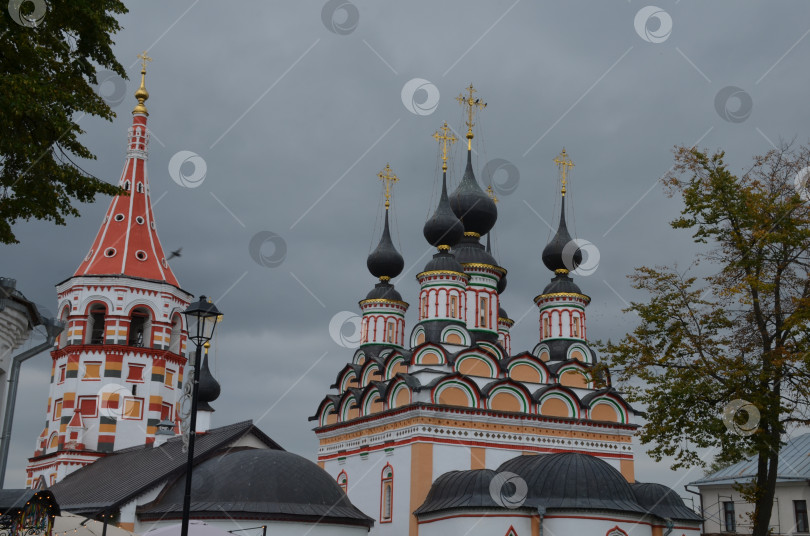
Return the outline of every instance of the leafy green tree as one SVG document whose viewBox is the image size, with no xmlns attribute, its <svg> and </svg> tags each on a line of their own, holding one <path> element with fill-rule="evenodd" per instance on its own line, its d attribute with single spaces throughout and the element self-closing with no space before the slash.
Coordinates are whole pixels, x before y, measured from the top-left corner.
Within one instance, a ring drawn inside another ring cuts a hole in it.
<svg viewBox="0 0 810 536">
<path fill-rule="evenodd" d="M 641 442 L 650 445 L 654 460 L 671 455 L 675 460 L 673 468 L 706 465 L 700 454 L 703 448 L 719 451 L 714 463 L 723 465 L 754 453 L 757 460 L 756 478 L 743 486 L 746 497 L 754 503 L 753 523 L 755 536 L 767 535 L 774 495 L 780 449 L 785 432 L 794 424 L 808 424 L 810 331 L 810 208 L 806 186 L 810 149 L 784 147 L 755 158 L 751 167 L 736 177 L 727 167 L 723 151 L 713 154 L 686 147 L 676 147 L 674 169 L 664 180 L 669 196 L 680 196 L 684 206 L 680 217 L 671 223 L 673 228 L 690 230 L 696 243 L 705 245 L 696 265 L 683 272 L 676 267 L 640 267 L 630 277 L 635 288 L 646 291 L 649 300 L 632 303 L 628 310 L 638 314 L 640 324 L 619 342 L 605 345 L 606 365 L 627 391 L 629 399 L 647 406 L 647 422 L 640 432 Z M 695 270 L 711 274 L 698 277 Z"/>
<path fill-rule="evenodd" d="M 113 55 L 111 36 L 121 28 L 114 16 L 128 11 L 120 0 L 73 0 L 67 1 L 11 0 L 0 16 L 0 128 L 4 135 L 0 136 L 0 243 L 17 243 L 12 227 L 17 220 L 43 219 L 64 225 L 66 216 L 78 216 L 74 202 L 92 202 L 97 194 L 113 194 L 119 191 L 117 187 L 89 175 L 73 163 L 72 158 L 95 159 L 94 155 L 78 139 L 83 132 L 78 124 L 87 113 L 110 120 L 115 116 L 109 105 L 94 91 L 98 68 L 108 69 L 125 78 L 125 71 Z"/>
</svg>

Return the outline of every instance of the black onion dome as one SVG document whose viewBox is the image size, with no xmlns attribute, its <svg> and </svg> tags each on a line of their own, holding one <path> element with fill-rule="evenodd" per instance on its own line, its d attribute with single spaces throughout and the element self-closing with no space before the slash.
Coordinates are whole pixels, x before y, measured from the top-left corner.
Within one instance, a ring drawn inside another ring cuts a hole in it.
<svg viewBox="0 0 810 536">
<path fill-rule="evenodd" d="M 471 152 L 468 150 L 467 166 L 462 179 L 457 188 L 450 198 L 450 204 L 453 211 L 463 224 L 465 232 L 472 232 L 482 235 L 486 234 L 494 225 L 497 219 L 497 208 L 494 202 L 479 186 L 473 172 L 471 160 Z"/>
<path fill-rule="evenodd" d="M 382 236 L 378 245 L 374 251 L 367 257 L 367 266 L 370 273 L 376 277 L 381 278 L 386 277 L 391 278 L 395 277 L 401 273 L 404 267 L 404 260 L 402 256 L 396 249 L 391 239 L 389 228 L 388 210 L 386 210 L 384 227 Z"/>
<path fill-rule="evenodd" d="M 423 229 L 423 233 L 428 243 L 436 247 L 444 245 L 453 247 L 461 238 L 464 232 L 464 226 L 451 208 L 447 192 L 446 179 L 446 172 L 444 172 L 442 179 L 442 190 L 438 205 L 434 213 L 425 224 Z"/>
<path fill-rule="evenodd" d="M 464 269 L 452 253 L 445 251 L 439 251 L 426 265 L 424 270 L 425 272 L 432 271 L 457 272 L 464 273 Z"/>
<path fill-rule="evenodd" d="M 402 301 L 402 297 L 392 284 L 386 281 L 382 281 L 376 284 L 374 288 L 367 294 L 366 299 L 381 299 L 393 301 Z"/>
<path fill-rule="evenodd" d="M 581 290 L 567 274 L 558 273 L 545 288 L 542 294 L 573 293 L 582 294 Z"/>
<path fill-rule="evenodd" d="M 509 319 L 507 312 L 501 307 L 499 307 L 498 317 L 501 318 L 505 319 Z"/>
<path fill-rule="evenodd" d="M 203 359 L 199 376 L 198 399 L 198 410 L 210 411 L 214 411 L 209 403 L 215 401 L 219 396 L 221 392 L 221 386 L 211 373 L 209 367 L 207 352 Z"/>
<path fill-rule="evenodd" d="M 542 260 L 546 267 L 552 271 L 563 270 L 573 270 L 582 262 L 582 253 L 578 248 L 572 251 L 573 246 L 566 247 L 573 240 L 567 228 L 565 218 L 565 198 L 562 197 L 560 221 L 558 229 L 551 241 L 546 245 L 542 253 Z"/>
<path fill-rule="evenodd" d="M 483 245 L 481 245 L 476 237 L 468 236 L 464 236 L 458 244 L 452 250 L 458 262 L 462 264 L 474 263 L 498 266 L 497 262 L 491 254 L 486 251 Z"/>
</svg>

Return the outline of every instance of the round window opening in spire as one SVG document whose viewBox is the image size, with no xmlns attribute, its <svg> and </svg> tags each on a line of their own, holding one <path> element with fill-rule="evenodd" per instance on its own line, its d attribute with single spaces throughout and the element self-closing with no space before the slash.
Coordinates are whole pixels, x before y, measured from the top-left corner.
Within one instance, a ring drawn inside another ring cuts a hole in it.
<svg viewBox="0 0 810 536">
<path fill-rule="evenodd" d="M 137 216 L 136 218 L 136 222 L 141 225 L 144 224 L 145 221 L 143 217 L 141 216 Z"/>
<path fill-rule="evenodd" d="M 145 251 L 141 250 L 137 250 L 135 254 L 136 259 L 140 261 L 144 261 L 147 259 L 147 255 Z"/>
<path fill-rule="evenodd" d="M 150 224 L 151 229 L 155 230 L 155 222 L 153 221 L 151 221 Z"/>
<path fill-rule="evenodd" d="M 126 218 L 125 217 L 123 213 L 119 213 L 115 215 L 114 219 L 118 222 L 122 221 Z"/>
<path fill-rule="evenodd" d="M 116 249 L 114 248 L 107 248 L 104 253 L 105 257 L 111 257 L 115 256 L 116 252 Z"/>
<path fill-rule="evenodd" d="M 168 263 L 165 257 L 161 259 L 161 263 L 164 268 L 168 268 Z"/>
</svg>

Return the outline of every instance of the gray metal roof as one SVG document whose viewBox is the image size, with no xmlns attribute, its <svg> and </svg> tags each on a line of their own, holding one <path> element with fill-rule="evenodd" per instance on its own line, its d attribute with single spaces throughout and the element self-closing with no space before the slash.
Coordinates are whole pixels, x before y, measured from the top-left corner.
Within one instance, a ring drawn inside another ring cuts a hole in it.
<svg viewBox="0 0 810 536">
<path fill-rule="evenodd" d="M 354 506 L 334 479 L 314 463 L 294 453 L 268 449 L 231 450 L 202 462 L 195 468 L 191 494 L 193 501 L 190 508 L 197 519 L 221 518 L 224 510 L 230 516 L 245 518 L 304 521 L 308 520 L 371 527 L 374 521 Z M 137 515 L 141 520 L 162 519 L 179 519 L 182 515 L 182 508 L 185 489 L 185 477 L 179 477 L 167 487 L 156 500 L 137 509 Z"/>
<path fill-rule="evenodd" d="M 187 456 L 182 450 L 182 438 L 177 436 L 158 447 L 146 445 L 116 451 L 74 472 L 50 488 L 62 509 L 76 514 L 91 514 L 120 506 L 145 491 L 168 479 L 184 473 Z M 253 425 L 251 420 L 209 430 L 205 433 L 198 433 L 195 446 L 195 465 L 207 459 L 239 438 L 249 434 L 258 438 L 272 449 L 283 450 L 280 446 Z"/>
<path fill-rule="evenodd" d="M 781 448 L 777 471 L 777 481 L 784 482 L 795 481 L 799 482 L 810 480 L 810 432 L 791 439 Z M 733 483 L 754 478 L 757 471 L 757 459 L 755 455 L 698 480 L 691 482 L 690 485 L 720 485 Z"/>
</svg>

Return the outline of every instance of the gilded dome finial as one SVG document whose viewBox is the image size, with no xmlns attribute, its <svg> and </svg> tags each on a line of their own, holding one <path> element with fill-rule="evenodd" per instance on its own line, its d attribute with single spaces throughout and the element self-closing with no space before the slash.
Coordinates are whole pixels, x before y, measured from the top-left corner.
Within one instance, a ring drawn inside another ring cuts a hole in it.
<svg viewBox="0 0 810 536">
<path fill-rule="evenodd" d="M 448 144 L 453 144 L 458 140 L 452 132 L 446 121 L 445 121 L 440 129 L 433 134 L 434 139 L 440 142 L 442 150 L 442 168 L 443 172 L 447 172 L 448 148 Z"/>
<path fill-rule="evenodd" d="M 473 98 L 473 93 L 477 92 L 471 83 L 466 90 L 469 95 L 465 97 L 463 93 L 456 97 L 456 100 L 464 107 L 468 117 L 466 123 L 468 127 L 468 131 L 466 137 L 468 140 L 468 151 L 471 151 L 471 141 L 474 137 L 472 128 L 474 125 L 473 119 L 476 112 L 486 107 L 488 103 L 482 102 L 480 98 Z"/>
<path fill-rule="evenodd" d="M 388 163 L 385 167 L 381 172 L 378 173 L 378 178 L 383 181 L 385 189 L 385 206 L 387 212 L 390 206 L 391 189 L 393 184 L 399 180 L 393 172 Z"/>
<path fill-rule="evenodd" d="M 561 191 L 562 196 L 564 197 L 566 193 L 567 176 L 568 170 L 572 167 L 574 167 L 574 163 L 569 158 L 565 148 L 563 148 L 561 153 L 553 160 L 557 165 L 560 171 L 561 183 L 562 184 Z"/>
<path fill-rule="evenodd" d="M 147 50 L 142 53 L 137 55 L 138 58 L 142 60 L 141 79 L 140 87 L 135 91 L 135 96 L 138 101 L 138 103 L 133 110 L 133 114 L 143 114 L 148 116 L 148 111 L 144 104 L 149 97 L 149 94 L 145 87 L 145 83 L 146 65 L 148 61 L 152 61 L 152 58 L 147 55 Z"/>
</svg>

